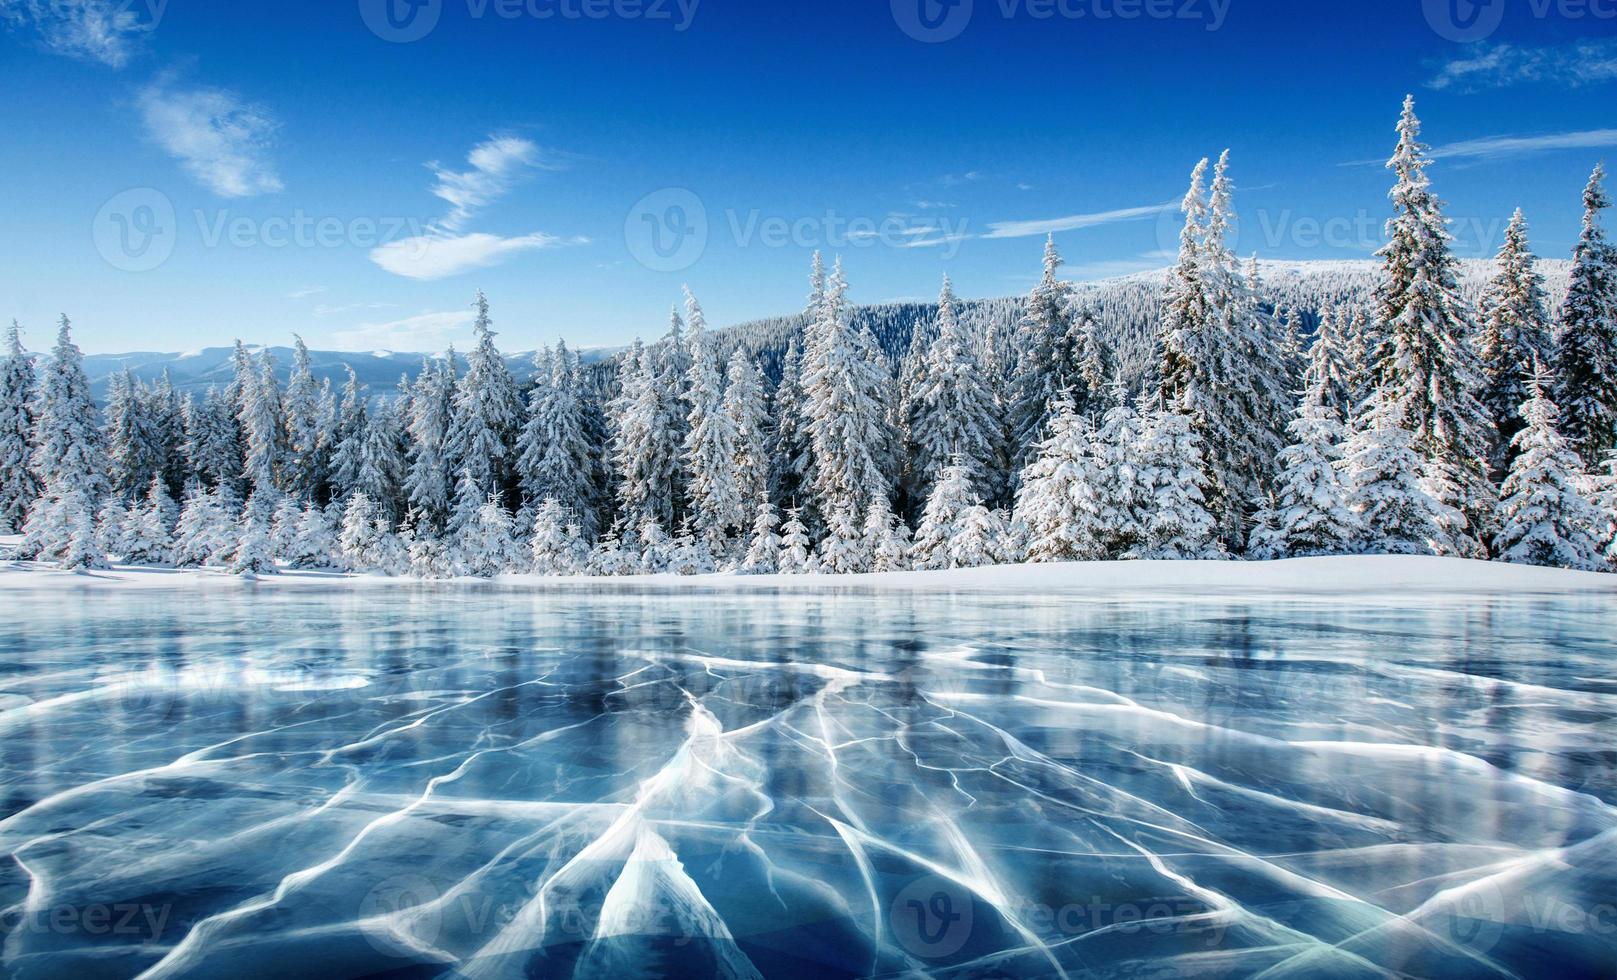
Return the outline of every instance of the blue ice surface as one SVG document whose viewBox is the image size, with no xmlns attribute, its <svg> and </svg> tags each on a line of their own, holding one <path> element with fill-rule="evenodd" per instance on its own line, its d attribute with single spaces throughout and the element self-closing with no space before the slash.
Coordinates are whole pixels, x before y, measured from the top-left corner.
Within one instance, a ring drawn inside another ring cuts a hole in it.
<svg viewBox="0 0 1617 980">
<path fill-rule="evenodd" d="M 1069 596 L 528 591 L 448 585 L 357 590 L 240 589 L 27 594 L 0 617 L 0 974 L 9 977 L 862 977 L 1216 976 L 1609 977 L 1617 974 L 1617 605 L 1602 597 L 1130 601 Z"/>
</svg>

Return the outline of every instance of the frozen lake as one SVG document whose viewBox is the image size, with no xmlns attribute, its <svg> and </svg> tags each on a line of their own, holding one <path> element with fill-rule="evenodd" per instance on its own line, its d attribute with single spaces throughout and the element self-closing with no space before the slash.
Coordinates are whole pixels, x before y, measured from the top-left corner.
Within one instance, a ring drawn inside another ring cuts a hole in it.
<svg viewBox="0 0 1617 980">
<path fill-rule="evenodd" d="M 554 593 L 400 586 L 376 589 L 162 590 L 9 594 L 0 628 L 0 922 L 5 977 L 202 977 L 931 976 L 1608 977 L 1617 973 L 1617 602 L 1599 598 L 1189 602 L 902 594 Z"/>
</svg>

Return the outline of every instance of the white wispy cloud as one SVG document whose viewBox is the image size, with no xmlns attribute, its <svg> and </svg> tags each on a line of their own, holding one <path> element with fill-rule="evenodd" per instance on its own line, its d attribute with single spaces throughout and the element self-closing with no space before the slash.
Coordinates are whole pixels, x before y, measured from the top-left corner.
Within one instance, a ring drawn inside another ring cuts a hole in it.
<svg viewBox="0 0 1617 980">
<path fill-rule="evenodd" d="M 988 232 L 981 237 L 988 239 L 1001 239 L 1039 236 L 1124 222 L 1157 218 L 1165 208 L 1176 206 L 1174 201 L 1165 203 L 1087 214 L 1073 215 L 1059 218 L 990 223 Z"/>
<path fill-rule="evenodd" d="M 469 170 L 457 171 L 447 169 L 435 162 L 429 164 L 437 180 L 432 193 L 450 204 L 452 209 L 439 224 L 448 231 L 459 231 L 476 212 L 503 197 L 527 173 L 537 168 L 560 169 L 560 159 L 527 139 L 505 136 L 490 138 L 474 147 L 468 155 Z"/>
<path fill-rule="evenodd" d="M 1427 85 L 1432 89 L 1471 92 L 1507 87 L 1525 83 L 1547 83 L 1573 88 L 1617 80 L 1617 39 L 1588 39 L 1554 47 L 1527 48 L 1504 44 L 1476 46 L 1466 56 L 1445 62 Z"/>
<path fill-rule="evenodd" d="M 1433 148 L 1430 154 L 1433 158 L 1469 158 L 1492 159 L 1565 149 L 1590 149 L 1617 146 L 1617 129 L 1592 130 L 1529 136 L 1493 136 L 1464 141 Z"/>
<path fill-rule="evenodd" d="M 296 290 L 288 294 L 288 298 L 296 300 L 303 299 L 326 292 L 326 287 L 322 286 L 314 286 Z"/>
<path fill-rule="evenodd" d="M 284 187 L 268 155 L 278 124 L 266 108 L 246 102 L 234 93 L 224 89 L 183 86 L 164 76 L 140 91 L 135 104 L 148 137 L 178 160 L 186 172 L 216 194 L 226 198 L 242 198 L 281 191 Z"/>
<path fill-rule="evenodd" d="M 462 335 L 468 336 L 473 322 L 472 312 L 466 311 L 429 312 L 388 322 L 362 323 L 350 329 L 333 332 L 332 338 L 341 350 L 361 350 L 437 351 Z"/>
<path fill-rule="evenodd" d="M 483 233 L 455 234 L 434 232 L 387 243 L 372 250 L 369 257 L 379 267 L 395 275 L 418 280 L 437 280 L 497 264 L 517 253 L 587 243 L 587 238 L 563 239 L 541 232 L 509 238 Z"/>
<path fill-rule="evenodd" d="M 12 26 L 32 30 L 46 49 L 61 55 L 98 62 L 116 68 L 125 66 L 136 48 L 162 16 L 168 0 L 0 0 L 0 18 Z"/>
</svg>

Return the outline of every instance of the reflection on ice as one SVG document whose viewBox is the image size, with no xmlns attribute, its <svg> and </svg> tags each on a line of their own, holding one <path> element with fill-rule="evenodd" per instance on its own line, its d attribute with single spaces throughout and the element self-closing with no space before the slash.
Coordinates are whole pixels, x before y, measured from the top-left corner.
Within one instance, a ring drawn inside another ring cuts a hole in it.
<svg viewBox="0 0 1617 980">
<path fill-rule="evenodd" d="M 540 595 L 448 587 L 403 593 L 115 594 L 30 602 L 0 628 L 0 904 L 5 976 L 868 976 L 1612 976 L 1617 966 L 1617 688 L 1609 681 L 1613 609 L 1601 599 L 1414 604 L 1118 602 L 997 596 Z"/>
</svg>

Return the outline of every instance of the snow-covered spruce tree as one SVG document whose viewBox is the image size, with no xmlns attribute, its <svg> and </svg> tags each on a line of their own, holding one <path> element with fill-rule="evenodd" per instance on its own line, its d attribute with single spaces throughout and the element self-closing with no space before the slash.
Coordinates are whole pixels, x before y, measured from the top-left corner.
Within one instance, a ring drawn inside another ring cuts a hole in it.
<svg viewBox="0 0 1617 980">
<path fill-rule="evenodd" d="M 301 336 L 294 335 L 294 351 L 291 371 L 282 402 L 284 413 L 284 458 L 282 462 L 285 489 L 298 501 L 315 501 L 322 495 L 326 478 L 324 457 L 327 448 L 322 444 L 320 424 L 320 387 L 313 375 L 310 353 Z"/>
<path fill-rule="evenodd" d="M 480 290 L 473 305 L 477 313 L 474 327 L 477 343 L 467 357 L 467 371 L 457 384 L 444 454 L 451 472 L 468 474 L 484 500 L 493 495 L 503 501 L 505 484 L 514 465 L 514 444 L 523 411 L 517 386 L 495 344 L 488 301 Z"/>
<path fill-rule="evenodd" d="M 638 570 L 638 542 L 626 547 L 621 526 L 615 525 L 604 534 L 591 551 L 589 558 L 589 571 L 596 576 L 616 577 L 634 575 Z"/>
<path fill-rule="evenodd" d="M 33 415 L 35 422 L 33 468 L 43 484 L 40 498 L 33 503 L 24 530 L 23 552 L 68 568 L 98 567 L 105 562 L 95 543 L 95 518 L 109 487 L 103 464 L 103 445 L 81 351 L 72 341 L 70 321 L 63 315 L 52 357 L 40 375 Z"/>
<path fill-rule="evenodd" d="M 576 564 L 576 552 L 575 543 L 568 534 L 566 511 L 555 498 L 546 498 L 535 513 L 533 533 L 530 549 L 534 572 L 541 575 L 560 576 L 576 574 L 582 570 Z"/>
<path fill-rule="evenodd" d="M 995 549 L 995 561 L 999 564 L 1023 564 L 1027 559 L 1027 538 L 1026 529 L 1011 510 L 1001 509 L 992 512 L 999 531 Z"/>
<path fill-rule="evenodd" d="M 1078 414 L 1070 400 L 1059 398 L 1048 436 L 1040 443 L 1037 456 L 1023 472 L 1014 518 L 1027 529 L 1027 561 L 1044 563 L 1091 560 L 1101 558 L 1096 489 L 1100 476 L 1092 429 L 1087 420 Z"/>
<path fill-rule="evenodd" d="M 948 563 L 949 568 L 972 568 L 998 564 L 1003 531 L 995 512 L 980 502 L 967 507 L 961 514 L 958 523 L 957 532 L 947 545 Z"/>
<path fill-rule="evenodd" d="M 34 396 L 36 374 L 33 362 L 23 347 L 20 338 L 21 328 L 14 319 L 7 335 L 4 360 L 0 362 L 0 533 L 9 534 L 20 530 L 27 518 L 28 510 L 42 489 L 33 469 L 32 444 L 34 425 L 31 408 Z"/>
<path fill-rule="evenodd" d="M 754 515 L 759 505 L 767 501 L 770 469 L 770 438 L 768 410 L 762 378 L 753 361 L 740 348 L 732 354 L 727 370 L 727 385 L 721 409 L 735 430 L 735 479 L 743 512 L 748 515 Z"/>
<path fill-rule="evenodd" d="M 686 576 L 713 573 L 716 567 L 713 554 L 701 536 L 697 533 L 691 519 L 683 522 L 670 550 L 667 571 L 673 574 Z"/>
<path fill-rule="evenodd" d="M 646 574 L 661 574 L 667 572 L 672 559 L 673 541 L 659 523 L 654 520 L 647 520 L 638 527 L 639 570 Z"/>
<path fill-rule="evenodd" d="M 1388 244 L 1378 252 L 1384 267 L 1376 292 L 1377 316 L 1388 333 L 1378 370 L 1380 384 L 1391 391 L 1387 405 L 1404 412 L 1398 427 L 1409 431 L 1432 486 L 1441 488 L 1440 504 L 1459 512 L 1465 520 L 1448 524 L 1455 532 L 1446 550 L 1471 557 L 1485 554 L 1483 544 L 1497 504 L 1488 471 L 1491 421 L 1474 394 L 1481 388 L 1481 365 L 1470 342 L 1474 324 L 1458 289 L 1457 267 L 1440 201 L 1433 193 L 1425 172 L 1429 162 L 1412 96 L 1407 99 L 1398 129 L 1400 140 L 1388 167 L 1398 176 L 1391 194 L 1396 213 L 1387 225 Z"/>
<path fill-rule="evenodd" d="M 397 427 L 397 415 L 383 404 L 367 421 L 357 463 L 353 475 L 352 491 L 367 495 L 377 510 L 377 517 L 392 523 L 397 522 L 399 490 L 404 480 L 404 465 L 400 452 L 401 439 Z"/>
<path fill-rule="evenodd" d="M 277 499 L 269 530 L 272 552 L 277 560 L 289 560 L 296 549 L 297 540 L 302 514 L 302 507 L 296 497 L 290 493 L 281 493 Z"/>
<path fill-rule="evenodd" d="M 287 556 L 288 566 L 299 569 L 319 569 L 334 567 L 339 548 L 338 539 L 326 511 L 313 503 L 305 503 L 301 512 L 292 548 Z"/>
<path fill-rule="evenodd" d="M 856 508 L 873 495 L 890 493 L 888 465 L 893 449 L 887 414 L 889 378 L 876 350 L 871 349 L 868 333 L 853 330 L 849 317 L 846 280 L 839 259 L 828 282 L 824 303 L 804 355 L 803 391 L 813 462 L 814 500 L 820 514 L 827 517 L 840 508 Z"/>
<path fill-rule="evenodd" d="M 277 571 L 273 556 L 268 527 L 261 517 L 253 513 L 253 509 L 250 504 L 240 523 L 236 548 L 230 559 L 227 569 L 231 574 L 250 579 L 265 575 L 274 575 Z"/>
<path fill-rule="evenodd" d="M 1083 415 L 1102 415 L 1113 406 L 1111 380 L 1117 375 L 1112 353 L 1101 338 L 1101 327 L 1093 310 L 1087 305 L 1075 307 L 1071 328 L 1072 340 L 1070 345 L 1076 358 L 1074 387 L 1068 392 L 1074 399 L 1075 408 Z"/>
<path fill-rule="evenodd" d="M 212 494 L 198 482 L 193 482 L 187 487 L 174 534 L 174 564 L 181 567 L 199 567 L 207 565 L 218 550 L 217 535 L 224 523 L 225 517 Z"/>
<path fill-rule="evenodd" d="M 462 533 L 460 539 L 460 558 L 468 573 L 475 577 L 490 578 L 526 564 L 527 555 L 521 555 L 514 536 L 511 515 L 497 497 L 489 496 L 477 510 L 475 519 Z"/>
<path fill-rule="evenodd" d="M 771 447 L 770 500 L 780 506 L 791 506 L 808 494 L 811 485 L 812 447 L 809 437 L 802 386 L 802 351 L 798 337 L 794 336 L 789 340 L 783 363 L 782 376 L 773 396 L 774 436 Z"/>
<path fill-rule="evenodd" d="M 1596 166 L 1584 194 L 1583 229 L 1574 253 L 1570 289 L 1560 314 L 1560 331 L 1556 355 L 1558 382 L 1556 398 L 1563 412 L 1562 429 L 1581 459 L 1602 460 L 1617 446 L 1617 248 L 1607 239 L 1600 216 L 1612 204 L 1604 188 L 1605 168 Z"/>
<path fill-rule="evenodd" d="M 1489 457 L 1494 481 L 1501 482 L 1514 460 L 1513 441 L 1524 425 L 1519 410 L 1528 397 L 1527 374 L 1535 363 L 1551 363 L 1553 344 L 1543 277 L 1535 269 L 1536 259 L 1528 244 L 1526 220 L 1519 208 L 1507 229 L 1505 241 L 1497 257 L 1498 270 L 1483 295 L 1479 309 L 1481 329 L 1477 342 L 1483 380 L 1480 399 L 1494 426 L 1496 437 Z"/>
<path fill-rule="evenodd" d="M 1136 556 L 1146 539 L 1147 526 L 1153 509 L 1153 486 L 1140 452 L 1144 430 L 1140 416 L 1123 395 L 1119 386 L 1116 406 L 1107 413 L 1094 441 L 1098 451 L 1099 472 L 1094 484 L 1098 546 L 1103 556 L 1116 559 Z"/>
<path fill-rule="evenodd" d="M 1339 420 L 1350 416 L 1356 408 L 1358 367 L 1354 362 L 1353 345 L 1348 335 L 1351 330 L 1350 316 L 1345 308 L 1326 307 L 1322 312 L 1313 343 L 1307 353 L 1303 380 L 1304 390 L 1311 393 L 1317 392 L 1321 406 L 1330 409 Z"/>
<path fill-rule="evenodd" d="M 584 410 L 580 399 L 577 367 L 573 356 L 563 342 L 558 342 L 548 366 L 548 382 L 534 389 L 538 400 L 532 403 L 528 425 L 524 432 L 519 464 L 524 495 L 528 501 L 541 501 L 549 497 L 569 502 L 576 512 L 587 540 L 593 540 L 598 525 L 591 475 L 594 465 L 586 432 Z"/>
<path fill-rule="evenodd" d="M 1341 458 L 1344 430 L 1339 416 L 1329 403 L 1332 382 L 1327 374 L 1321 374 L 1307 392 L 1289 429 L 1293 442 L 1280 456 L 1281 474 L 1274 500 L 1260 517 L 1249 546 L 1249 556 L 1261 560 L 1347 554 L 1364 542 L 1366 533 L 1357 514 L 1348 505 L 1348 488 L 1343 479 Z"/>
<path fill-rule="evenodd" d="M 210 487 L 215 488 L 235 484 L 242 470 L 234 411 L 227 397 L 216 388 L 210 387 L 199 402 L 188 395 L 182 406 L 186 438 L 184 450 L 192 471 Z"/>
<path fill-rule="evenodd" d="M 920 525 L 916 532 L 911 549 L 911 563 L 916 570 L 933 570 L 959 567 L 951 550 L 952 540 L 962 532 L 964 519 L 968 510 L 983 503 L 972 487 L 970 469 L 965 465 L 957 463 L 947 467 L 928 499 Z"/>
<path fill-rule="evenodd" d="M 96 518 L 97 546 L 102 553 L 110 558 L 123 558 L 129 549 L 127 535 L 130 524 L 130 509 L 118 495 L 110 494 L 106 499 Z"/>
<path fill-rule="evenodd" d="M 870 571 L 878 573 L 894 572 L 908 570 L 911 540 L 908 526 L 894 514 L 886 498 L 879 496 L 873 498 L 867 512 L 863 528 L 866 543 L 870 550 Z"/>
<path fill-rule="evenodd" d="M 356 493 L 349 497 L 343 513 L 338 539 L 338 551 L 347 570 L 364 573 L 374 569 L 378 555 L 380 536 L 376 523 L 376 512 L 373 503 L 363 493 Z"/>
<path fill-rule="evenodd" d="M 757 505 L 747 551 L 739 567 L 740 574 L 753 575 L 773 574 L 777 571 L 781 548 L 781 538 L 777 532 L 778 520 L 774 507 L 766 499 Z"/>
<path fill-rule="evenodd" d="M 613 435 L 612 448 L 619 512 L 632 528 L 651 520 L 663 527 L 673 524 L 676 512 L 676 490 L 680 469 L 680 444 L 674 441 L 675 433 L 683 433 L 683 419 L 675 429 L 671 412 L 681 404 L 677 396 L 658 390 L 658 385 L 669 382 L 660 371 L 658 354 L 638 343 L 627 352 L 620 368 L 620 393 L 612 404 Z"/>
<path fill-rule="evenodd" d="M 176 509 L 161 475 L 155 475 L 150 483 L 144 505 L 131 510 L 124 536 L 126 544 L 125 561 L 131 564 L 166 565 L 174 562 L 173 525 Z"/>
<path fill-rule="evenodd" d="M 1494 542 L 1495 554 L 1505 562 L 1593 571 L 1606 569 L 1599 538 L 1602 516 L 1577 486 L 1585 465 L 1557 430 L 1559 409 L 1544 391 L 1550 379 L 1537 375 L 1529 388 L 1529 398 L 1521 407 L 1521 418 L 1525 425 L 1515 438 L 1516 459 L 1504 484 L 1499 517 L 1500 532 Z"/>
<path fill-rule="evenodd" d="M 170 373 L 166 368 L 154 384 L 142 386 L 141 396 L 146 408 L 146 415 L 152 427 L 153 441 L 158 469 L 171 493 L 184 485 L 189 476 L 183 447 L 185 439 L 180 397 L 174 388 Z"/>
<path fill-rule="evenodd" d="M 1198 378 L 1205 378 L 1216 350 L 1216 344 L 1206 286 L 1203 280 L 1203 245 L 1207 232 L 1206 179 L 1211 160 L 1203 158 L 1192 171 L 1190 187 L 1180 207 L 1185 217 L 1181 233 L 1178 259 L 1168 273 L 1164 295 L 1160 344 L 1159 393 L 1164 404 L 1186 410 L 1195 403 Z"/>
<path fill-rule="evenodd" d="M 140 395 L 140 387 L 130 370 L 126 367 L 110 378 L 105 418 L 105 440 L 109 480 L 112 490 L 127 501 L 137 500 L 149 484 L 152 476 L 160 471 L 162 463 L 155 440 L 155 431 Z"/>
<path fill-rule="evenodd" d="M 1349 505 L 1357 517 L 1364 536 L 1356 550 L 1374 554 L 1434 555 L 1446 536 L 1445 526 L 1456 513 L 1428 494 L 1421 477 L 1424 461 L 1414 448 L 1414 434 L 1402 426 L 1406 413 L 1391 391 L 1384 390 L 1373 396 L 1353 424 L 1340 464 L 1346 477 Z"/>
<path fill-rule="evenodd" d="M 746 530 L 749 516 L 739 483 L 737 468 L 739 434 L 735 422 L 723 409 L 724 392 L 713 340 L 692 330 L 692 364 L 686 383 L 689 416 L 684 450 L 693 528 L 714 556 L 728 555 L 732 539 Z"/>
<path fill-rule="evenodd" d="M 1203 560 L 1225 557 L 1217 538 L 1217 525 L 1207 508 L 1200 486 L 1206 475 L 1201 446 L 1187 417 L 1173 411 L 1159 410 L 1151 413 L 1138 449 L 1138 465 L 1148 496 L 1142 508 L 1143 535 L 1133 552 L 1146 560 Z"/>
<path fill-rule="evenodd" d="M 1042 277 L 1027 299 L 1024 315 L 1018 328 L 1015 345 L 1019 354 L 1014 399 L 1010 414 L 1013 441 L 1018 450 L 1014 464 L 1020 465 L 1030 456 L 1041 437 L 1051 413 L 1053 400 L 1065 393 L 1070 394 L 1075 382 L 1069 341 L 1072 335 L 1072 319 L 1070 287 L 1059 279 L 1057 273 L 1063 262 L 1051 235 L 1045 244 Z"/>
<path fill-rule="evenodd" d="M 820 543 L 818 554 L 818 567 L 824 574 L 861 574 L 869 570 L 870 558 L 866 541 L 862 535 L 854 512 L 846 508 L 840 508 L 829 517 L 826 536 Z"/>
<path fill-rule="evenodd" d="M 787 520 L 782 530 L 777 566 L 779 573 L 793 575 L 812 574 L 817 570 L 813 552 L 813 543 L 801 518 L 800 509 L 794 508 L 787 511 Z"/>
<path fill-rule="evenodd" d="M 936 338 L 926 353 L 920 377 L 909 393 L 905 423 L 911 443 L 910 465 L 918 498 L 925 497 L 952 459 L 967 467 L 974 488 L 985 493 L 994 489 L 994 409 L 992 397 L 972 339 L 958 316 L 951 283 L 945 275 L 939 302 Z"/>
<path fill-rule="evenodd" d="M 415 518 L 419 532 L 429 537 L 442 533 L 450 512 L 452 484 L 445 454 L 456 383 L 453 347 L 436 363 L 425 361 L 414 385 L 408 429 L 410 452 L 404 489 L 406 505 Z"/>
<path fill-rule="evenodd" d="M 369 390 L 362 386 L 352 368 L 345 365 L 347 375 L 337 419 L 335 447 L 331 459 L 331 484 L 333 500 L 344 501 L 356 492 L 370 427 Z"/>
<path fill-rule="evenodd" d="M 243 478 L 254 491 L 271 491 L 279 486 L 284 444 L 282 399 L 275 373 L 275 361 L 269 350 L 264 348 L 256 359 L 254 374 L 247 388 L 243 393 L 239 419 L 245 450 Z"/>
</svg>

